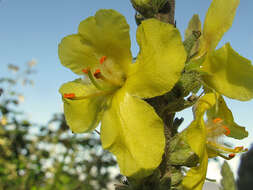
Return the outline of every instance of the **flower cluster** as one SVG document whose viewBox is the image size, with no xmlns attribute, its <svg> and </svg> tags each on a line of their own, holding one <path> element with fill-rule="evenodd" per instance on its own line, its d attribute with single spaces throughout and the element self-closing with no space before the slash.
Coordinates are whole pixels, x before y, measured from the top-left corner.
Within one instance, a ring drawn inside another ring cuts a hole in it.
<svg viewBox="0 0 253 190">
<path fill-rule="evenodd" d="M 185 34 L 187 38 L 183 44 L 179 31 L 172 25 L 153 19 L 144 20 L 138 27 L 136 36 L 140 51 L 135 61 L 131 55 L 130 46 L 129 27 L 124 17 L 114 10 L 99 10 L 95 16 L 90 17 L 80 23 L 77 34 L 69 35 L 62 40 L 59 46 L 59 57 L 62 64 L 81 77 L 73 81 L 63 84 L 60 89 L 64 105 L 64 112 L 67 123 L 73 132 L 79 133 L 92 131 L 101 123 L 100 131 L 102 146 L 116 156 L 122 174 L 137 178 L 148 176 L 161 162 L 165 147 L 164 124 L 151 105 L 147 103 L 144 99 L 163 95 L 171 90 L 179 80 L 183 73 L 190 72 L 197 73 L 205 94 L 199 98 L 194 107 L 194 119 L 188 128 L 184 130 L 187 142 L 192 150 L 199 158 L 199 165 L 190 169 L 184 178 L 182 183 L 185 189 L 194 190 L 201 190 L 206 177 L 208 159 L 219 156 L 225 159 L 231 159 L 237 154 L 247 150 L 242 147 L 228 148 L 220 141 L 223 136 L 239 139 L 247 138 L 248 134 L 245 128 L 235 123 L 232 113 L 227 106 L 222 95 L 245 102 L 253 98 L 253 67 L 249 61 L 233 50 L 229 43 L 216 50 L 218 44 L 224 34 L 231 26 L 240 0 L 213 0 L 205 19 L 202 30 L 201 23 L 197 15 L 194 15 Z M 206 114 L 207 120 L 203 120 Z"/>
</svg>

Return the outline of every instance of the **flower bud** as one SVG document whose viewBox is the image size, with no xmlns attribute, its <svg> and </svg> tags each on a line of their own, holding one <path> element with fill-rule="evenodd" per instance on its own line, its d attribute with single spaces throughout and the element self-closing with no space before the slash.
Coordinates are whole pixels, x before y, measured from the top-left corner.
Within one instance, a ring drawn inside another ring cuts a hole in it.
<svg viewBox="0 0 253 190">
<path fill-rule="evenodd" d="M 154 0 L 131 0 L 131 2 L 133 6 L 136 10 L 138 12 L 145 17 L 148 18 L 152 17 L 154 15 L 153 10 L 152 1 Z"/>
</svg>

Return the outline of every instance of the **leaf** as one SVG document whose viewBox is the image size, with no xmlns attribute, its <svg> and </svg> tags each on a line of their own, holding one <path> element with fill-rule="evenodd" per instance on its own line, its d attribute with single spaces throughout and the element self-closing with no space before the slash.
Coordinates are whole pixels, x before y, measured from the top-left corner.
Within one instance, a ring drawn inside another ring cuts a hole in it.
<svg viewBox="0 0 253 190">
<path fill-rule="evenodd" d="M 184 132 L 177 134 L 179 135 L 174 136 L 172 140 L 171 139 L 170 144 L 169 153 L 170 151 L 169 163 L 173 165 L 178 165 L 191 167 L 196 166 L 199 160 L 199 158 L 193 151 L 189 145 L 186 140 L 186 133 L 184 130 Z"/>
<path fill-rule="evenodd" d="M 224 163 L 223 162 L 221 173 L 223 178 L 222 178 L 221 182 L 221 186 L 223 186 L 219 189 L 221 190 L 236 190 L 236 186 L 235 179 L 233 173 L 230 168 L 227 162 L 225 160 Z"/>
</svg>

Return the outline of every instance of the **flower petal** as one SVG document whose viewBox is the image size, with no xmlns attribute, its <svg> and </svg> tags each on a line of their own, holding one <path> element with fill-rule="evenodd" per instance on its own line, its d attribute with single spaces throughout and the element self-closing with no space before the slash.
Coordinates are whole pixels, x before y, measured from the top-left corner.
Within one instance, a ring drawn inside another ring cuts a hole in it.
<svg viewBox="0 0 253 190">
<path fill-rule="evenodd" d="M 187 172 L 187 174 L 184 178 L 182 183 L 184 188 L 184 190 L 202 190 L 204 182 L 205 182 L 206 175 L 208 164 L 208 156 L 206 151 L 205 149 L 203 156 L 202 154 L 202 159 L 200 162 L 199 166 L 192 168 Z"/>
<path fill-rule="evenodd" d="M 140 47 L 140 53 L 138 56 L 136 63 L 132 65 L 134 69 L 133 73 L 129 76 L 126 82 L 126 87 L 131 94 L 140 97 L 145 98 L 149 98 L 161 95 L 171 90 L 180 77 L 182 69 L 184 68 L 184 64 L 186 60 L 186 53 L 183 46 L 180 35 L 179 31 L 173 26 L 169 24 L 161 22 L 154 19 L 150 19 L 143 22 L 138 28 L 137 33 L 137 40 Z"/>
<path fill-rule="evenodd" d="M 76 97 L 83 97 L 82 99 L 71 99 L 63 98 L 64 106 L 64 112 L 67 124 L 68 124 L 72 131 L 77 133 L 86 132 L 92 130 L 97 127 L 97 126 L 99 122 L 102 110 L 102 104 L 104 100 L 105 97 L 101 96 L 98 96 L 100 92 L 97 92 L 96 88 L 90 84 L 84 84 L 81 79 L 77 79 L 77 80 L 63 84 L 60 89 L 60 93 L 64 96 L 64 94 L 74 93 Z M 84 98 L 85 95 L 88 98 Z"/>
<path fill-rule="evenodd" d="M 101 125 L 101 139 L 103 147 L 116 155 L 120 168 L 122 174 L 128 176 L 139 178 L 149 175 L 160 164 L 164 150 L 165 142 L 162 120 L 156 114 L 153 108 L 144 101 L 132 96 L 123 88 L 116 93 L 108 110 L 104 112 Z"/>
<path fill-rule="evenodd" d="M 89 67 L 91 68 L 98 63 L 99 63 L 99 61 L 97 57 L 94 52 L 96 52 L 94 48 L 83 43 L 82 40 L 83 40 L 82 36 L 78 34 L 73 34 L 75 35 L 70 35 L 62 39 L 61 43 L 59 44 L 58 51 L 59 58 L 62 64 L 70 69 L 75 73 L 81 75 L 79 74 L 83 74 L 82 70 Z"/>
<path fill-rule="evenodd" d="M 205 180 L 208 162 L 208 156 L 206 146 L 206 129 L 203 117 L 206 111 L 207 110 L 214 106 L 215 102 L 215 95 L 212 93 L 208 93 L 206 94 L 200 98 L 196 104 L 194 112 L 195 119 L 186 130 L 187 141 L 191 148 L 199 157 L 200 162 L 199 166 L 191 168 L 187 173 L 186 177 L 184 178 L 182 183 L 185 189 L 188 190 L 201 190 Z"/>
<path fill-rule="evenodd" d="M 129 33 L 129 26 L 126 21 L 125 17 L 121 15 L 121 14 L 114 10 L 99 10 L 94 17 L 91 17 L 81 22 L 78 30 L 83 39 L 84 44 L 91 47 L 95 50 L 94 52 L 99 60 L 102 56 L 106 56 L 110 60 L 120 65 L 126 73 L 132 61 L 132 57 L 130 49 L 131 45 Z"/>
<path fill-rule="evenodd" d="M 232 25 L 236 11 L 237 8 L 239 4 L 240 0 L 213 0 L 210 7 L 209 8 L 207 13 L 206 16 L 203 29 L 203 36 L 202 40 L 204 47 L 202 47 L 202 51 L 209 51 L 209 52 L 215 49 L 225 32 L 229 31 L 228 30 Z"/>
<path fill-rule="evenodd" d="M 245 101 L 249 100 L 253 98 L 253 67 L 248 59 L 241 56 L 231 48 L 230 44 L 226 44 L 226 45 L 209 55 L 203 64 L 202 70 L 209 74 L 202 77 L 208 86 L 214 89 L 218 92 L 230 98 L 236 99 L 238 100 Z"/>
<path fill-rule="evenodd" d="M 213 106 L 211 109 L 207 110 L 207 115 L 208 119 L 212 120 L 216 118 L 220 118 L 222 119 L 225 126 L 229 128 L 230 132 L 231 133 L 227 136 L 237 139 L 242 139 L 247 137 L 248 136 L 248 132 L 245 129 L 245 127 L 240 126 L 234 122 L 234 119 L 232 113 L 228 107 L 227 106 L 222 96 L 219 96 L 217 104 L 218 104 L 216 108 L 216 106 Z"/>
<path fill-rule="evenodd" d="M 129 30 L 129 26 L 126 21 L 124 17 L 119 13 L 113 10 L 99 10 L 94 17 L 90 17 L 81 22 L 78 30 L 78 34 L 72 35 L 65 37 L 59 45 L 59 49 L 58 53 L 62 64 L 70 69 L 77 74 L 82 74 L 82 70 L 88 67 L 93 68 L 99 65 L 101 58 L 106 57 L 107 62 L 112 62 L 119 65 L 123 70 L 127 73 L 129 65 L 132 61 L 132 58 L 130 50 L 131 42 L 130 44 Z"/>
</svg>

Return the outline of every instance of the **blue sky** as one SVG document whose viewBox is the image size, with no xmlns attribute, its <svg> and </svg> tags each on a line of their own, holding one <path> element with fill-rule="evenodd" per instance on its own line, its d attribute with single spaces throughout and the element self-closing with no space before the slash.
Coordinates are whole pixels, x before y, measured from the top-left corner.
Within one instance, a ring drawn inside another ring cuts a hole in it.
<svg viewBox="0 0 253 190">
<path fill-rule="evenodd" d="M 102 8 L 115 9 L 125 16 L 131 28 L 132 51 L 135 56 L 138 51 L 135 40 L 136 25 L 134 19 L 134 11 L 130 4 L 130 0 L 105 0 L 107 1 L 97 0 L 88 1 L 82 0 L 36 0 L 2 0 L 0 4 L 0 77 L 7 74 L 6 64 L 13 63 L 21 67 L 28 61 L 34 58 L 39 62 L 36 68 L 38 72 L 33 78 L 35 82 L 35 87 L 26 87 L 22 89 L 26 100 L 22 105 L 29 117 L 34 121 L 42 123 L 46 123 L 52 114 L 62 110 L 61 98 L 58 92 L 58 89 L 62 83 L 72 80 L 78 77 L 69 70 L 61 65 L 58 58 L 58 45 L 62 38 L 70 34 L 76 33 L 78 25 L 81 21 L 89 16 L 94 15 L 97 10 Z M 251 9 L 253 6 L 253 1 L 249 0 L 243 0 L 240 4 L 232 27 L 225 35 L 219 46 L 226 42 L 230 42 L 233 48 L 248 59 L 253 60 L 253 27 L 252 23 L 253 13 Z M 198 13 L 202 21 L 212 0 L 176 0 L 176 14 L 177 26 L 183 34 L 189 20 L 193 14 Z M 245 102 L 241 102 L 233 100 L 228 100 L 228 105 L 233 111 L 235 119 L 239 124 L 247 126 L 249 131 L 253 134 L 253 120 L 252 113 L 253 101 Z M 185 116 L 186 121 L 184 125 L 190 122 L 191 116 L 190 110 L 178 115 Z M 248 139 L 242 142 L 248 145 L 253 138 L 251 134 Z"/>
</svg>

